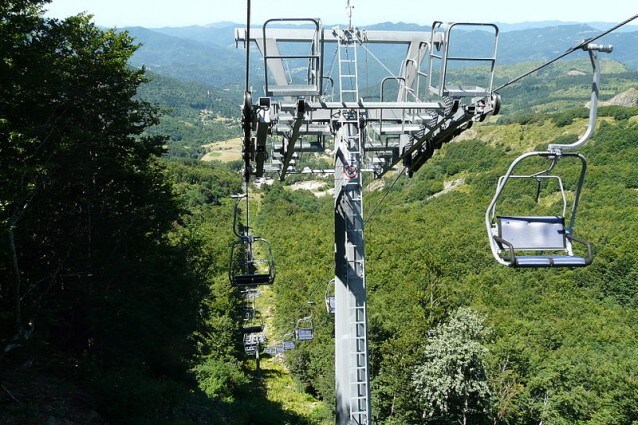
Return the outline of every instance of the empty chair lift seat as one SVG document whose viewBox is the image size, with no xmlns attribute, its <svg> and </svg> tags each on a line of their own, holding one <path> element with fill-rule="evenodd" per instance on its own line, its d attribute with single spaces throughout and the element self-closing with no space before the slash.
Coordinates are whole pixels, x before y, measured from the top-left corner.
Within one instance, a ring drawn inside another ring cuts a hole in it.
<svg viewBox="0 0 638 425">
<path fill-rule="evenodd" d="M 233 284 L 237 286 L 252 286 L 257 285 L 272 284 L 272 276 L 269 274 L 236 274 L 233 278 Z"/>
<path fill-rule="evenodd" d="M 297 340 L 302 341 L 308 341 L 313 339 L 313 328 L 299 328 L 295 331 Z"/>
<path fill-rule="evenodd" d="M 501 249 L 509 251 L 510 256 L 508 260 L 513 267 L 582 267 L 591 263 L 592 257 L 590 244 L 575 238 L 566 232 L 564 224 L 564 217 L 558 216 L 501 216 L 497 217 L 498 235 L 493 236 Z M 585 246 L 588 253 L 587 257 L 571 255 L 571 241 L 575 241 Z M 550 251 L 554 252 L 561 251 L 566 254 L 517 255 L 515 251 Z"/>
<path fill-rule="evenodd" d="M 267 347 L 264 349 L 264 353 L 268 355 L 274 355 L 278 354 L 277 347 Z"/>
<path fill-rule="evenodd" d="M 336 297 L 334 296 L 328 296 L 325 301 L 326 305 L 327 312 L 330 314 L 335 314 L 336 310 Z"/>
</svg>

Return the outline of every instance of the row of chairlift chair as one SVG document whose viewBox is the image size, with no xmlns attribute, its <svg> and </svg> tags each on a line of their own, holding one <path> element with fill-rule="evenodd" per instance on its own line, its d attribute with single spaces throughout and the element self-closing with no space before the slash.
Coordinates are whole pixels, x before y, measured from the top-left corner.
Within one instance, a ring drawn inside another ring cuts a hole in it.
<svg viewBox="0 0 638 425">
<path fill-rule="evenodd" d="M 256 356 L 262 343 L 266 341 L 264 330 L 264 324 L 261 316 L 261 312 L 256 308 L 256 299 L 258 296 L 258 291 L 254 290 L 245 290 L 243 293 L 244 304 L 243 315 L 243 345 L 245 354 L 249 356 Z"/>
<path fill-rule="evenodd" d="M 265 326 L 260 312 L 256 307 L 255 296 L 248 291 L 244 291 L 244 298 L 245 302 L 243 322 L 243 345 L 246 356 L 256 356 L 263 346 L 267 341 L 265 334 Z M 312 323 L 312 314 L 298 320 L 293 332 L 285 334 L 282 341 L 266 346 L 263 351 L 266 354 L 274 355 L 283 353 L 287 351 L 295 349 L 297 341 L 311 341 L 314 337 L 314 327 Z"/>
<path fill-rule="evenodd" d="M 234 211 L 233 232 L 237 238 L 231 246 L 229 270 L 229 278 L 232 285 L 242 289 L 244 297 L 243 338 L 244 353 L 248 356 L 257 356 L 261 346 L 266 340 L 263 321 L 260 313 L 255 307 L 255 298 L 259 296 L 256 286 L 264 284 L 273 284 L 275 276 L 274 263 L 270 244 L 264 239 L 253 235 L 247 223 L 243 226 L 240 222 L 240 203 L 245 199 L 247 212 L 249 199 L 247 194 L 233 196 L 237 199 Z"/>
<path fill-rule="evenodd" d="M 234 195 L 237 200 L 235 206 L 233 224 L 233 231 L 237 239 L 234 242 L 231 247 L 229 270 L 229 278 L 232 285 L 241 288 L 250 288 L 260 285 L 273 284 L 276 274 L 275 264 L 273 259 L 271 246 L 269 242 L 263 238 L 254 236 L 248 224 L 242 225 L 240 221 L 240 205 L 244 199 L 246 203 L 246 212 L 248 209 L 248 194 Z"/>
<path fill-rule="evenodd" d="M 231 247 L 229 271 L 229 278 L 232 285 L 243 290 L 246 305 L 244 309 L 244 333 L 243 342 L 245 353 L 250 356 L 256 355 L 260 349 L 261 345 L 267 341 L 264 332 L 264 325 L 260 313 L 255 307 L 255 299 L 258 295 L 257 286 L 262 285 L 268 285 L 274 283 L 276 271 L 270 243 L 261 237 L 255 237 L 250 230 L 249 226 L 240 224 L 240 205 L 244 199 L 248 210 L 248 196 L 244 194 L 234 196 L 237 200 L 234 211 L 233 232 L 237 238 Z M 308 315 L 297 320 L 294 331 L 284 335 L 283 342 L 267 347 L 263 350 L 267 354 L 278 354 L 295 348 L 297 341 L 308 341 L 314 339 L 314 328 L 312 320 L 312 312 Z"/>
</svg>

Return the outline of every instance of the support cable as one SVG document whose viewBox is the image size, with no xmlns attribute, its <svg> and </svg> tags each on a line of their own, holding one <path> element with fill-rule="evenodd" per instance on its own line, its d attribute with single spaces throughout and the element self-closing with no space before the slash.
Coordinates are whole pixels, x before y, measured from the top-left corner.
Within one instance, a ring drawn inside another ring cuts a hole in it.
<svg viewBox="0 0 638 425">
<path fill-rule="evenodd" d="M 333 75 L 334 67 L 335 65 L 338 53 L 337 51 L 338 47 L 338 44 L 337 47 L 336 47 L 329 70 L 328 74 L 331 78 Z"/>
<path fill-rule="evenodd" d="M 251 16 L 251 0 L 247 0 L 247 17 L 246 40 L 246 65 L 245 88 L 245 95 L 250 94 L 250 86 L 249 82 L 250 70 L 250 38 Z M 246 227 L 249 228 L 249 192 L 250 162 L 247 155 L 244 152 L 244 179 L 246 199 Z M 244 149 L 248 149 L 249 140 L 244 140 Z M 252 105 L 247 105 L 245 101 L 244 108 Z M 243 124 L 247 126 L 251 124 L 247 123 Z M 245 117 L 248 117 L 247 113 Z"/>
<path fill-rule="evenodd" d="M 378 57 L 374 55 L 374 53 L 370 51 L 367 47 L 362 41 L 358 40 L 359 44 L 363 47 L 366 52 L 366 54 L 370 54 L 389 74 L 392 78 L 398 81 L 399 81 L 399 79 Z"/>
<path fill-rule="evenodd" d="M 334 92 L 334 84 L 333 73 L 334 69 L 337 59 L 339 45 L 337 43 L 329 70 L 328 74 L 327 74 L 329 79 L 332 80 L 332 92 L 330 97 L 331 99 L 335 96 L 333 96 Z M 324 94 L 325 96 L 325 91 Z"/>
<path fill-rule="evenodd" d="M 577 45 L 569 49 L 564 53 L 549 61 L 516 78 L 502 85 L 494 90 L 494 92 L 498 91 L 510 85 L 515 83 L 528 76 L 544 68 L 570 54 L 577 50 L 584 49 L 589 43 L 593 42 L 614 31 L 634 20 L 638 18 L 638 14 L 630 18 L 605 31 L 594 37 L 584 40 Z"/>
<path fill-rule="evenodd" d="M 369 95 L 370 90 L 369 77 L 369 73 L 368 62 L 369 52 L 366 48 L 365 53 L 366 51 L 365 58 L 365 65 L 364 67 L 365 71 L 365 75 L 366 87 L 365 85 L 366 90 L 368 93 Z"/>
<path fill-rule="evenodd" d="M 385 192 L 381 200 L 377 204 L 366 220 L 364 222 L 364 226 L 371 220 L 375 213 L 383 202 L 396 183 L 399 179 L 404 173 L 407 169 L 407 167 L 404 167 L 397 177 L 395 179 L 388 189 Z"/>
<path fill-rule="evenodd" d="M 249 85 L 250 59 L 250 53 L 249 55 L 250 47 L 250 36 L 251 14 L 251 0 L 247 0 L 247 17 L 246 40 L 246 66 L 245 87 L 245 91 L 248 92 L 250 88 Z"/>
<path fill-rule="evenodd" d="M 404 81 L 399 77 L 398 77 L 371 51 L 366 47 L 365 43 L 358 39 L 359 44 L 363 47 L 366 52 L 366 55 L 369 54 L 383 67 L 394 80 L 396 80 L 400 87 L 404 88 L 414 96 L 414 90 L 411 88 L 406 86 Z"/>
<path fill-rule="evenodd" d="M 251 0 L 247 0 L 247 22 L 245 46 L 246 52 L 245 88 L 242 115 L 242 128 L 244 133 L 242 147 L 242 157 L 244 164 L 244 179 L 247 189 L 251 173 L 250 158 L 251 129 L 253 120 L 252 103 L 252 96 L 250 90 L 250 84 L 249 80 L 250 72 L 250 37 L 251 15 Z"/>
<path fill-rule="evenodd" d="M 246 225 L 247 233 L 248 233 L 250 228 L 249 219 L 249 184 L 247 180 L 245 183 L 246 208 Z"/>
</svg>

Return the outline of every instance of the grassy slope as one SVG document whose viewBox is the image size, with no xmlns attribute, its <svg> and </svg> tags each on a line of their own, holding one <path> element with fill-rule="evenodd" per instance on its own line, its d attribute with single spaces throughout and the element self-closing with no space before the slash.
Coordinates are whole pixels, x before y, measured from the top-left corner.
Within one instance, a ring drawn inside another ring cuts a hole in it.
<svg viewBox="0 0 638 425">
<path fill-rule="evenodd" d="M 264 424 L 288 424 L 293 425 L 293 422 L 285 422 L 290 418 L 281 417 L 281 413 L 286 413 L 300 421 L 304 421 L 309 425 L 328 425 L 333 422 L 329 420 L 331 408 L 303 390 L 302 385 L 293 378 L 286 364 L 284 355 L 277 355 L 271 356 L 262 354 L 259 372 L 255 370 L 256 362 L 252 360 L 247 361 L 255 376 L 259 377 L 259 383 L 266 406 L 271 405 L 278 406 L 276 410 L 263 409 L 266 418 L 262 418 Z M 259 290 L 260 294 L 255 303 L 255 308 L 260 311 L 264 322 L 267 340 L 266 345 L 281 342 L 283 335 L 277 330 L 275 322 L 277 314 L 277 297 L 273 287 L 261 286 Z M 259 217 L 262 198 L 258 193 L 251 197 L 251 215 Z M 251 221 L 255 235 L 261 235 L 261 230 L 258 221 Z M 279 286 L 286 285 L 278 278 L 274 284 Z"/>
</svg>

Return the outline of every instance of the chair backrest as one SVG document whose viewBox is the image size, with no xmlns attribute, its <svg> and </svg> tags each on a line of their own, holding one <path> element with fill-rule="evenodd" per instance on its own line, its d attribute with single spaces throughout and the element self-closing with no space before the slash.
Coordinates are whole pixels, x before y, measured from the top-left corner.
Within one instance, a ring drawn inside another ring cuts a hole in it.
<svg viewBox="0 0 638 425">
<path fill-rule="evenodd" d="M 311 328 L 298 328 L 296 331 L 296 336 L 298 340 L 312 340 L 313 338 L 313 329 Z"/>
<path fill-rule="evenodd" d="M 333 314 L 335 313 L 336 309 L 336 297 L 334 296 L 330 296 L 326 298 L 326 306 L 328 313 Z"/>
<path fill-rule="evenodd" d="M 567 246 L 567 242 L 564 225 L 564 217 L 558 216 L 501 216 L 497 218 L 498 233 L 500 237 L 512 245 L 515 250 L 565 250 Z"/>
</svg>

